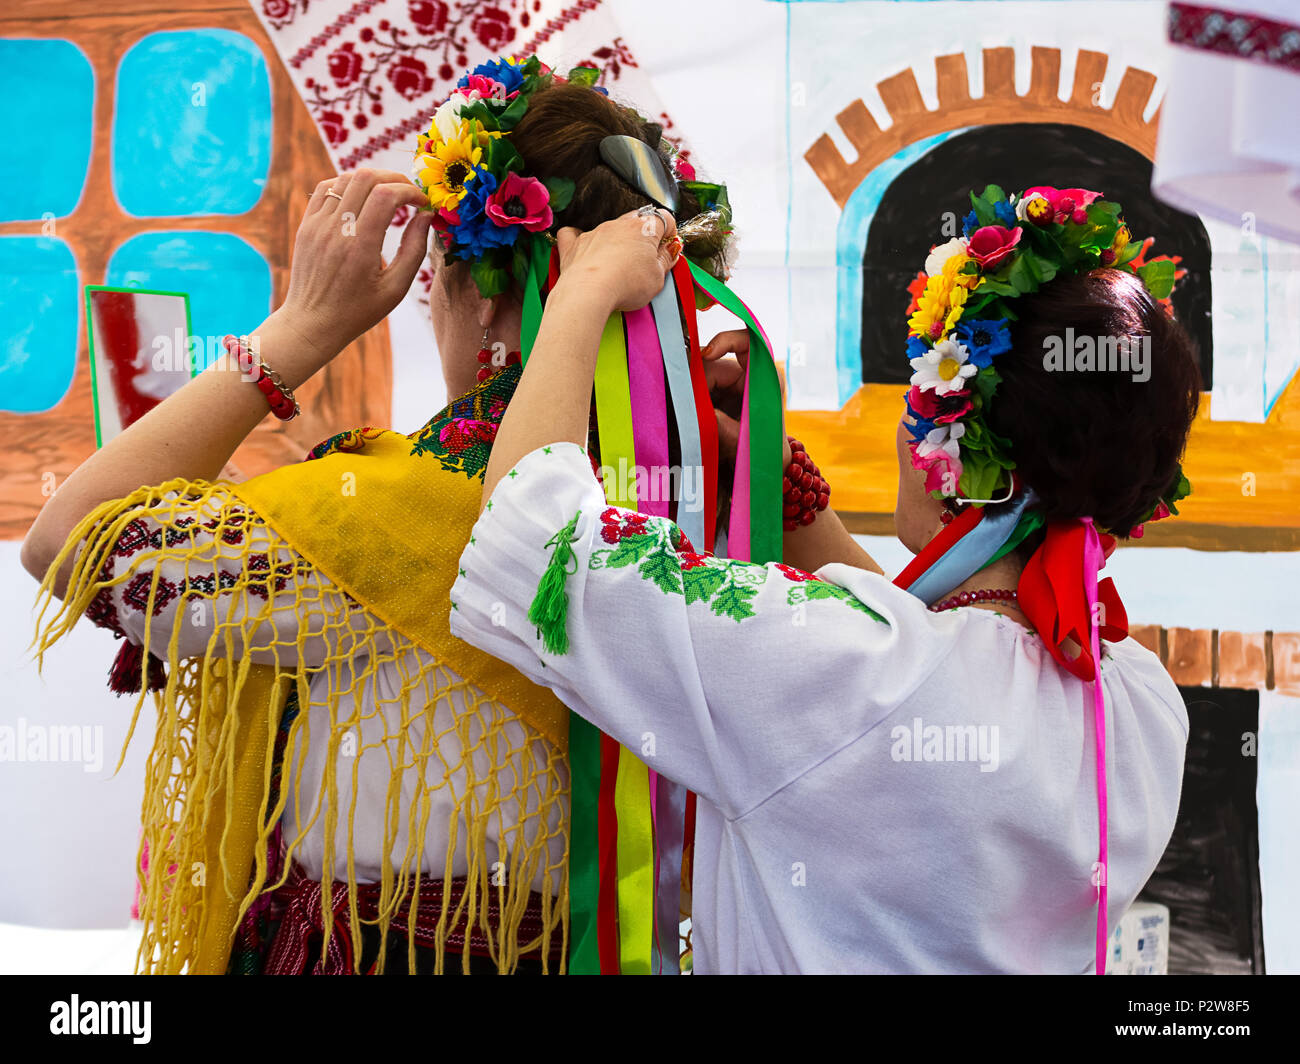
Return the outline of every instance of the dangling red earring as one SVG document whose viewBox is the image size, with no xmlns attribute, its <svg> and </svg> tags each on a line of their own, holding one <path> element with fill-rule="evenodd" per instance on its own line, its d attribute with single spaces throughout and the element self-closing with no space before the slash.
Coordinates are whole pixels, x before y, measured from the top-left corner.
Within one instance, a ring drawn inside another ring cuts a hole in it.
<svg viewBox="0 0 1300 1064">
<path fill-rule="evenodd" d="M 481 348 L 477 356 L 478 361 L 483 364 L 477 372 L 477 380 L 480 384 L 492 375 L 492 371 L 489 367 L 494 354 L 488 345 L 488 329 L 485 327 Z"/>
<path fill-rule="evenodd" d="M 944 509 L 941 513 L 941 523 L 945 526 L 949 525 L 954 519 L 954 515 L 949 509 Z"/>
</svg>

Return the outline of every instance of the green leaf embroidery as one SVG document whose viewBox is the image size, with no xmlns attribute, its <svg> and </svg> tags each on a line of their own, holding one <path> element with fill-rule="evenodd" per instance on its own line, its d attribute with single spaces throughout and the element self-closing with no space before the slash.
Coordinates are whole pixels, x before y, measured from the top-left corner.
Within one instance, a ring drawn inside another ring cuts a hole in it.
<svg viewBox="0 0 1300 1064">
<path fill-rule="evenodd" d="M 725 581 L 726 577 L 724 572 L 719 566 L 704 565 L 682 571 L 686 603 L 708 601 L 718 590 Z"/>
<path fill-rule="evenodd" d="M 757 594 L 757 587 L 739 584 L 733 579 L 727 579 L 711 600 L 709 604 L 713 612 L 719 616 L 730 617 L 738 623 L 744 619 L 755 616 L 751 601 Z"/>
<path fill-rule="evenodd" d="M 675 555 L 668 551 L 656 550 L 647 555 L 640 564 L 639 569 L 641 576 L 658 586 L 665 594 L 683 594 L 683 582 L 679 563 Z"/>
<path fill-rule="evenodd" d="M 792 587 L 788 595 L 788 604 L 794 605 L 813 600 L 835 599 L 881 623 L 888 625 L 888 621 L 881 615 L 866 605 L 846 588 L 820 580 L 809 580 Z"/>
<path fill-rule="evenodd" d="M 638 563 L 659 545 L 658 538 L 651 534 L 647 534 L 625 536 L 616 547 L 608 551 L 594 552 L 593 562 L 598 555 L 602 558 L 601 567 L 610 568 L 621 568 Z"/>
</svg>

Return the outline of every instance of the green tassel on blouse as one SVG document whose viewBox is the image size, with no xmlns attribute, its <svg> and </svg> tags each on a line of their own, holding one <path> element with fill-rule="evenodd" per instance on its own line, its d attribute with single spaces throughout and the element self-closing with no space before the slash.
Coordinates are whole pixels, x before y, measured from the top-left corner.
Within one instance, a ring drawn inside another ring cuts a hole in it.
<svg viewBox="0 0 1300 1064">
<path fill-rule="evenodd" d="M 554 548 L 551 559 L 540 580 L 537 592 L 528 612 L 529 621 L 534 624 L 547 652 L 558 655 L 566 654 L 568 650 L 567 620 L 568 598 L 565 588 L 568 577 L 576 568 L 576 563 L 571 570 L 570 565 L 575 559 L 572 544 L 577 538 L 576 525 L 581 515 L 580 510 L 545 546 Z"/>
</svg>

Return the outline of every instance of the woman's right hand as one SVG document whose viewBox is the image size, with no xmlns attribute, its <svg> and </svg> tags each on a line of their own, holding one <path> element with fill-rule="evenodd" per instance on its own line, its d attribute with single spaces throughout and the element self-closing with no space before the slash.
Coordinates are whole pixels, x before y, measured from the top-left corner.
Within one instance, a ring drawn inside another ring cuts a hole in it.
<svg viewBox="0 0 1300 1064">
<path fill-rule="evenodd" d="M 296 234 L 287 298 L 274 316 L 312 348 L 317 370 L 354 340 L 388 315 L 406 295 L 425 257 L 433 211 L 417 211 L 407 226 L 393 262 L 385 265 L 381 253 L 384 237 L 398 209 L 427 206 L 427 197 L 408 177 L 394 171 L 358 169 L 318 183 Z"/>
<path fill-rule="evenodd" d="M 680 256 L 681 246 L 672 214 L 662 208 L 652 213 L 631 212 L 606 222 L 585 233 L 571 227 L 562 228 L 557 235 L 562 285 L 571 289 L 576 286 L 599 296 L 610 312 L 639 310 L 647 305 L 663 288 L 666 276 Z"/>
</svg>

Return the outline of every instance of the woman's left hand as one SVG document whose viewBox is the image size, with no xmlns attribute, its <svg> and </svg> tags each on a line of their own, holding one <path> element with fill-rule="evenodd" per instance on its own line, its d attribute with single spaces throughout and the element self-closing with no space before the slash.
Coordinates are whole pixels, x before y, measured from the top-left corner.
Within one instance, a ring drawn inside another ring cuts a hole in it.
<svg viewBox="0 0 1300 1064">
<path fill-rule="evenodd" d="M 718 426 L 719 454 L 720 464 L 725 472 L 733 469 L 739 440 L 740 422 L 749 354 L 749 332 L 745 329 L 721 332 L 700 349 L 705 375 Z M 792 454 L 788 438 L 783 438 L 783 469 L 790 464 Z M 782 409 L 784 414 L 785 380 L 781 377 Z"/>
<path fill-rule="evenodd" d="M 556 236 L 561 268 L 561 285 L 599 295 L 612 311 L 634 311 L 646 306 L 662 289 L 667 275 L 680 256 L 681 246 L 673 216 L 667 210 L 659 209 L 653 214 L 634 211 L 607 222 L 586 234 L 572 227 L 562 228 Z"/>
<path fill-rule="evenodd" d="M 394 171 L 361 169 L 321 181 L 310 200 L 296 236 L 287 295 L 276 315 L 314 348 L 315 361 L 300 378 L 306 379 L 359 336 L 385 318 L 405 296 L 427 254 L 428 234 L 434 214 L 427 210 L 417 211 L 408 223 L 393 262 L 385 264 L 381 253 L 385 236 L 398 208 L 427 206 L 427 197 L 408 177 Z"/>
</svg>

